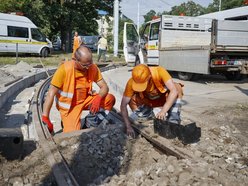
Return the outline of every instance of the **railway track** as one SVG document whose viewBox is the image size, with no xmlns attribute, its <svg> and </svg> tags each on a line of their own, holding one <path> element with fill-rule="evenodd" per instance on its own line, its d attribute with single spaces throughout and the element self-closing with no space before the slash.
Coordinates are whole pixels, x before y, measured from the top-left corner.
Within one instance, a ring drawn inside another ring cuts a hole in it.
<svg viewBox="0 0 248 186">
<path fill-rule="evenodd" d="M 43 124 L 41 119 L 42 111 L 42 106 L 44 102 L 47 91 L 49 87 L 50 83 L 52 77 L 48 77 L 36 92 L 32 101 L 31 105 L 32 117 L 32 121 L 35 126 L 39 139 L 39 143 L 43 149 L 44 153 L 51 168 L 56 181 L 57 185 L 65 185 L 76 186 L 80 185 L 70 169 L 68 164 L 66 160 L 63 156 L 59 149 L 55 139 L 49 132 L 47 127 Z M 174 147 L 168 140 L 160 138 L 157 136 L 154 138 L 153 134 L 142 127 L 132 124 L 136 132 L 141 135 L 145 138 L 156 148 L 161 152 L 166 154 L 175 156 L 179 159 L 190 158 L 191 160 L 192 156 L 190 153 L 186 152 L 182 149 Z M 107 67 L 100 67 L 102 72 L 111 69 L 116 68 L 116 66 L 109 66 Z M 122 121 L 122 117 L 118 114 L 114 114 L 117 120 Z"/>
<path fill-rule="evenodd" d="M 44 102 L 46 94 L 48 90 L 52 78 L 50 75 L 44 82 L 36 92 L 32 101 L 31 106 L 33 122 L 35 126 L 39 139 L 39 141 L 44 151 L 47 155 L 47 159 L 50 166 L 52 168 L 53 174 L 55 178 L 58 185 L 66 185 L 77 186 L 79 185 L 70 170 L 66 161 L 63 157 L 58 149 L 53 137 L 48 130 L 48 128 L 42 122 L 41 115 L 42 117 L 42 106 Z M 116 68 L 116 66 L 104 66 L 100 67 L 102 71 L 105 71 L 111 69 Z"/>
<path fill-rule="evenodd" d="M 50 76 L 41 86 L 34 97 L 32 105 L 32 110 L 33 122 L 35 126 L 39 138 L 39 142 L 47 156 L 48 163 L 52 169 L 53 173 L 53 174 L 58 185 L 66 185 L 77 186 L 79 185 L 72 174 L 65 160 L 57 148 L 57 146 L 52 136 L 49 132 L 47 128 L 42 122 L 41 118 L 42 112 L 42 106 L 44 101 L 45 95 L 48 89 L 51 80 Z"/>
<path fill-rule="evenodd" d="M 176 140 L 168 140 L 153 132 L 153 122 L 146 123 L 132 124 L 139 135 L 135 140 L 127 138 L 123 132 L 113 133 L 109 134 L 108 128 L 101 133 L 92 128 L 74 132 L 67 135 L 61 133 L 51 136 L 46 127 L 41 124 L 40 119 L 41 108 L 49 84 L 50 78 L 45 81 L 40 88 L 36 88 L 43 82 L 37 83 L 40 79 L 45 79 L 44 74 L 37 73 L 35 76 L 29 76 L 22 79 L 7 86 L 1 96 L 2 103 L 6 103 L 6 99 L 10 103 L 22 103 L 12 105 L 14 111 L 20 111 L 18 114 L 22 117 L 20 123 L 24 137 L 28 136 L 24 143 L 24 148 L 25 152 L 21 154 L 23 159 L 21 161 L 3 162 L 0 174 L 0 185 L 7 185 L 15 183 L 23 184 L 68 185 L 85 185 L 90 184 L 112 186 L 121 183 L 124 185 L 136 184 L 153 185 L 159 183 L 168 183 L 168 185 L 185 185 L 189 184 L 204 185 L 241 185 L 247 182 L 247 145 L 245 145 L 245 137 L 238 133 L 239 130 L 233 126 L 238 126 L 247 119 L 246 114 L 247 107 L 242 105 L 238 107 L 229 107 L 228 112 L 225 107 L 226 114 L 220 109 L 216 109 L 215 113 L 211 112 L 203 113 L 204 118 L 201 120 L 194 119 L 198 122 L 202 122 L 204 135 L 200 143 L 184 146 Z M 112 85 L 106 78 L 112 92 L 118 99 L 123 87 L 118 84 L 117 78 L 112 79 L 113 74 L 120 75 L 121 70 L 117 70 L 112 73 L 108 72 L 106 74 L 113 80 Z M 21 123 L 27 107 L 23 109 L 28 97 L 34 88 L 35 83 L 35 95 L 31 101 L 29 117 L 25 126 Z M 16 112 L 10 112 L 11 116 L 6 124 L 16 122 Z M 232 120 L 232 114 L 231 110 L 235 108 L 234 113 L 241 115 L 239 119 Z M 102 175 L 107 176 L 100 179 L 104 183 L 95 181 Z M 12 98 L 8 98 L 14 92 L 19 96 Z M 56 124 L 57 119 L 54 112 L 55 126 L 59 127 L 59 121 L 57 126 Z M 122 145 L 118 135 L 124 136 Z M 119 154 L 111 153 L 120 148 Z M 21 92 L 19 87 L 28 88 Z M 84 182 L 85 176 L 88 176 L 88 182 Z M 115 117 L 121 119 L 117 111 Z M 111 157 L 104 156 L 104 153 L 112 155 Z M 37 134 L 38 132 L 39 140 L 37 145 Z M 100 150 L 100 155 L 97 154 L 96 150 Z M 96 175 L 86 175 L 96 172 Z M 117 167 L 117 170 L 110 171 L 115 167 Z M 57 127 L 55 131 L 60 130 Z M 80 167 L 82 169 L 74 169 Z"/>
</svg>

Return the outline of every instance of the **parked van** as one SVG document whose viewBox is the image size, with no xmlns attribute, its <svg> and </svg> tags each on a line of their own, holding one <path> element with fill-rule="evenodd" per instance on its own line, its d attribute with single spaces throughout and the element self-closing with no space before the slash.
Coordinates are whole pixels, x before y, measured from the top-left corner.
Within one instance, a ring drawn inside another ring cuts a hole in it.
<svg viewBox="0 0 248 186">
<path fill-rule="evenodd" d="M 99 36 L 95 35 L 93 36 L 81 36 L 81 40 L 83 41 L 84 45 L 91 49 L 93 51 L 97 51 L 98 43 L 97 45 Z"/>
<path fill-rule="evenodd" d="M 43 57 L 46 57 L 50 54 L 53 47 L 51 41 L 42 33 L 41 33 L 37 27 L 31 20 L 24 16 L 13 15 L 9 14 L 0 13 L 0 53 L 14 53 L 18 50 L 18 53 L 24 53 L 37 54 Z"/>
</svg>

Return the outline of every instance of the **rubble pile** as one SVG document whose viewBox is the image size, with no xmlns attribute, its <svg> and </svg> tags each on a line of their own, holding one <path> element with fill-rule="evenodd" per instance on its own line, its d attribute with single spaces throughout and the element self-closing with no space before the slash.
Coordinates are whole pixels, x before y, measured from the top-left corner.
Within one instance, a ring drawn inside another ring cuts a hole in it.
<svg viewBox="0 0 248 186">
<path fill-rule="evenodd" d="M 245 162 L 245 157 L 240 157 L 244 153 L 228 154 L 223 156 L 217 153 L 206 153 L 206 149 L 205 151 L 195 150 L 195 159 L 185 159 L 179 160 L 175 157 L 158 154 L 153 153 L 152 155 L 149 153 L 145 153 L 147 149 L 147 145 L 136 152 L 135 147 L 133 150 L 136 155 L 130 162 L 131 165 L 135 164 L 136 165 L 134 170 L 130 170 L 126 173 L 113 176 L 108 183 L 103 184 L 104 186 L 127 185 L 141 185 L 145 186 L 156 185 L 182 185 L 180 186 L 189 185 L 246 185 L 248 179 L 247 158 Z M 143 139 L 139 139 L 138 145 L 140 149 L 142 143 L 139 142 Z M 246 154 L 247 152 L 247 146 L 246 149 Z M 224 150 L 223 154 L 226 152 Z"/>
<path fill-rule="evenodd" d="M 98 130 L 82 134 L 81 136 L 63 140 L 60 144 L 60 148 L 63 152 L 62 154 L 66 157 L 79 183 L 81 184 L 113 186 L 118 185 L 214 185 L 246 185 L 248 182 L 248 146 L 247 141 L 241 141 L 237 135 L 241 133 L 237 126 L 241 121 L 245 121 L 246 117 L 247 107 L 241 108 L 228 108 L 233 112 L 239 113 L 239 115 L 229 115 L 228 111 L 224 117 L 218 109 L 213 112 L 205 113 L 206 118 L 200 118 L 197 122 L 202 128 L 202 134 L 201 141 L 197 143 L 188 145 L 184 145 L 177 139 L 170 140 L 175 146 L 182 147 L 193 153 L 193 159 L 180 159 L 160 153 L 145 139 L 139 136 L 135 139 L 126 138 L 122 130 L 117 128 L 113 129 L 108 127 L 102 131 Z M 236 117 L 235 121 L 229 117 Z"/>
<path fill-rule="evenodd" d="M 87 133 L 83 133 L 79 136 L 75 137 L 67 138 L 59 142 L 59 149 L 67 161 L 74 175 L 79 183 L 83 183 L 83 185 L 93 182 L 93 179 L 97 183 L 109 176 L 113 176 L 114 174 L 118 173 L 125 161 L 125 157 L 127 156 L 126 143 L 127 139 L 123 131 L 122 126 L 114 125 L 107 125 L 100 129 L 102 130 L 96 129 Z"/>
<path fill-rule="evenodd" d="M 113 176 L 108 183 L 103 184 L 106 186 L 123 185 L 189 185 L 225 185 L 229 186 L 236 185 L 246 185 L 248 182 L 248 144 L 247 139 L 248 135 L 247 130 L 247 115 L 248 107 L 245 105 L 235 105 L 230 107 L 213 109 L 203 114 L 207 117 L 199 117 L 197 123 L 202 129 L 202 134 L 201 141 L 197 143 L 184 146 L 176 139 L 171 140 L 175 146 L 182 147 L 190 151 L 194 154 L 194 159 L 187 159 L 179 160 L 172 156 L 158 155 L 149 161 L 150 153 L 143 154 L 143 151 L 137 152 L 137 158 L 131 159 L 130 164 L 135 164 L 135 170 L 131 170 L 126 173 Z M 141 160 L 146 158 L 147 162 L 142 162 Z M 142 147 L 140 142 L 138 143 L 140 149 Z M 135 154 L 136 147 L 132 150 Z"/>
</svg>

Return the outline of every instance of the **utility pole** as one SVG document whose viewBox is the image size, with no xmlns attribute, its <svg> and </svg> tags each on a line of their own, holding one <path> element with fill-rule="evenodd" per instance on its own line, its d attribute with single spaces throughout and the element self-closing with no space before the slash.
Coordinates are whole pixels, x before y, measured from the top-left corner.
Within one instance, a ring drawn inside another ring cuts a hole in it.
<svg viewBox="0 0 248 186">
<path fill-rule="evenodd" d="M 139 20 L 140 14 L 140 1 L 138 0 L 138 6 L 137 19 L 137 29 L 139 33 L 140 18 Z"/>
<path fill-rule="evenodd" d="M 118 55 L 118 35 L 119 19 L 119 2 L 120 1 L 116 0 L 114 2 L 114 56 L 117 57 Z"/>
<path fill-rule="evenodd" d="M 221 0 L 219 0 L 219 11 L 221 11 Z"/>
</svg>

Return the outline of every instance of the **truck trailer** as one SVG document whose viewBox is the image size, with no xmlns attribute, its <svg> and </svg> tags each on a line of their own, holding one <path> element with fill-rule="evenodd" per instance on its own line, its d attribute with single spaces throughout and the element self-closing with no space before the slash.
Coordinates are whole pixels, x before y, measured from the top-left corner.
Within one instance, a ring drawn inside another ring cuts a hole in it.
<svg viewBox="0 0 248 186">
<path fill-rule="evenodd" d="M 177 72 L 180 79 L 185 80 L 190 80 L 200 74 L 224 74 L 228 80 L 237 80 L 242 78 L 244 74 L 248 74 L 248 20 L 241 21 L 219 20 L 207 18 L 183 16 L 162 15 L 162 16 L 146 23 L 144 28 L 139 35 L 135 28 L 134 24 L 125 22 L 123 39 L 124 43 L 124 53 L 126 62 L 135 64 L 144 63 L 150 65 L 160 65 L 164 67 L 168 70 Z"/>
</svg>

